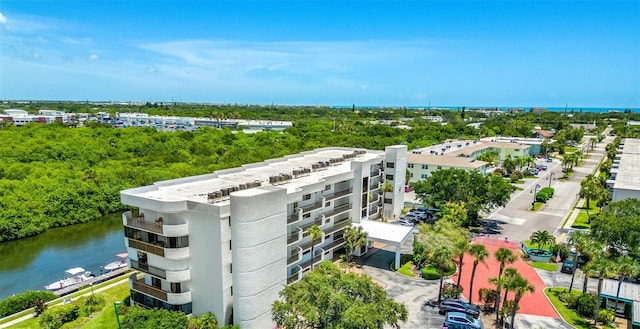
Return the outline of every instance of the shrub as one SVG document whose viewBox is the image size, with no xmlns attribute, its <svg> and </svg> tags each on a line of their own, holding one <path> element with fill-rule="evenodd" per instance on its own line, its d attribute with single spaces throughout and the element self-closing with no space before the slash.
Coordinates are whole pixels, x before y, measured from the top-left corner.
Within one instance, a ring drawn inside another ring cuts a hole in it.
<svg viewBox="0 0 640 329">
<path fill-rule="evenodd" d="M 510 177 L 511 182 L 514 183 L 518 181 L 520 179 L 518 174 L 515 172 L 511 174 Z"/>
<path fill-rule="evenodd" d="M 552 245 L 550 249 L 553 254 L 555 255 L 560 254 L 562 260 L 563 260 L 567 259 L 570 255 L 570 250 L 568 245 L 564 243 L 560 244 L 556 244 Z"/>
<path fill-rule="evenodd" d="M 550 198 L 553 197 L 554 193 L 554 188 L 550 187 L 545 187 L 541 189 L 541 192 L 543 192 L 549 195 Z"/>
<path fill-rule="evenodd" d="M 96 311 L 101 310 L 105 306 L 105 302 L 104 298 L 96 295 L 85 297 L 80 298 L 76 303 L 79 307 L 79 314 L 82 316 L 89 316 Z"/>
<path fill-rule="evenodd" d="M 615 312 L 611 309 L 603 309 L 599 311 L 598 316 L 598 320 L 607 325 L 613 323 L 615 320 L 616 316 Z"/>
<path fill-rule="evenodd" d="M 442 293 L 444 298 L 451 298 L 455 299 L 459 298 L 463 290 L 463 288 L 452 283 L 445 283 L 444 285 L 443 283 L 443 288 Z"/>
<path fill-rule="evenodd" d="M 583 293 L 577 298 L 575 302 L 575 306 L 576 312 L 580 315 L 584 317 L 588 317 L 592 318 L 594 316 L 596 305 L 597 299 L 595 295 L 590 293 Z"/>
<path fill-rule="evenodd" d="M 79 312 L 79 307 L 74 304 L 67 304 L 60 306 L 54 307 L 44 312 L 40 317 L 39 323 L 41 328 L 48 329 L 58 329 L 62 327 L 65 323 L 73 321 L 78 318 Z"/>
<path fill-rule="evenodd" d="M 423 268 L 421 273 L 423 278 L 427 280 L 432 280 L 439 279 L 440 277 L 440 270 L 433 266 L 427 266 Z"/>
<path fill-rule="evenodd" d="M 413 260 L 413 254 L 403 254 L 401 255 L 400 264 L 402 265 L 408 262 L 414 261 Z"/>
<path fill-rule="evenodd" d="M 413 266 L 412 262 L 408 262 L 403 265 L 402 265 L 400 269 L 397 270 L 397 272 L 406 276 L 413 277 L 414 275 L 415 274 L 411 271 L 411 267 Z"/>
<path fill-rule="evenodd" d="M 37 300 L 42 300 L 46 302 L 58 298 L 53 292 L 45 291 L 28 291 L 23 293 L 12 296 L 7 298 L 0 303 L 0 317 L 7 316 L 30 308 L 35 306 Z"/>
<path fill-rule="evenodd" d="M 38 317 L 48 309 L 48 305 L 45 300 L 40 299 L 38 299 L 34 301 L 34 317 Z"/>
</svg>

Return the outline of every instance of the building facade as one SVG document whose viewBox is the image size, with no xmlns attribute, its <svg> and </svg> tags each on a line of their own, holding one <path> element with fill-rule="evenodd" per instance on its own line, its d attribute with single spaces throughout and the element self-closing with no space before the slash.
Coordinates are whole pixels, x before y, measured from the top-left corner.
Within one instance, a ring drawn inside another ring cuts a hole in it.
<svg viewBox="0 0 640 329">
<path fill-rule="evenodd" d="M 161 307 L 198 315 L 211 311 L 221 323 L 232 323 L 244 328 L 272 328 L 270 309 L 284 285 L 296 282 L 318 262 L 337 258 L 344 246 L 343 229 L 349 226 L 381 218 L 399 217 L 402 208 L 407 155 L 406 146 L 390 146 L 383 151 L 343 148 L 325 148 L 199 176 L 160 182 L 153 185 L 121 191 L 122 203 L 138 208 L 138 212 L 122 214 L 125 231 L 125 244 L 128 250 L 130 267 L 145 273 L 141 280 L 134 274 L 130 279 L 132 302 L 150 307 Z M 312 242 L 308 229 L 316 223 L 324 233 L 322 237 Z M 388 181 L 394 189 L 382 192 L 382 185 Z"/>
<path fill-rule="evenodd" d="M 640 163 L 640 139 L 624 138 L 620 143 L 610 171 L 610 176 L 607 183 L 613 201 L 620 201 L 629 198 L 640 198 L 640 168 L 637 163 Z"/>
</svg>

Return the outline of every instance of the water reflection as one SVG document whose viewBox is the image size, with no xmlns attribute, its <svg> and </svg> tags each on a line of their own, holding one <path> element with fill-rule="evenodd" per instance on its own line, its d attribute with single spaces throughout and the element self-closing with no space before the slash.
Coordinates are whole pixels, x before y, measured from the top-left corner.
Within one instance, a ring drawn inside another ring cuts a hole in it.
<svg viewBox="0 0 640 329">
<path fill-rule="evenodd" d="M 99 273 L 100 267 L 112 261 L 116 253 L 125 252 L 121 214 L 109 214 L 98 220 L 87 223 L 52 229 L 38 236 L 0 243 L 0 299 L 28 290 L 42 290 L 46 284 L 61 278 L 66 269 L 78 266 L 94 273 Z"/>
</svg>

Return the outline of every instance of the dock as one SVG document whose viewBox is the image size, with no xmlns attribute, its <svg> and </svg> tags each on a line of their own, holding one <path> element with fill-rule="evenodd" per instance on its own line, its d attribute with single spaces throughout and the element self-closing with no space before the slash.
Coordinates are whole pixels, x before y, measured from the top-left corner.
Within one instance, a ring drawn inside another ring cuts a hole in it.
<svg viewBox="0 0 640 329">
<path fill-rule="evenodd" d="M 78 291 L 82 288 L 95 284 L 101 283 L 103 282 L 122 275 L 128 272 L 131 269 L 128 267 L 124 267 L 119 269 L 93 277 L 89 279 L 67 287 L 53 291 L 57 296 L 63 296 L 71 294 Z"/>
</svg>

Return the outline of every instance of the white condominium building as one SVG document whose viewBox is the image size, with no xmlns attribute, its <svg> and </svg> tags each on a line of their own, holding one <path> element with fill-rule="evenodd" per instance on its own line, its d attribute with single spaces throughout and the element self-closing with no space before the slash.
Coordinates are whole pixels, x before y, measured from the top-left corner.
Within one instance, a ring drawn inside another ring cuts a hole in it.
<svg viewBox="0 0 640 329">
<path fill-rule="evenodd" d="M 370 227 L 370 241 L 391 241 L 398 247 L 409 235 L 413 228 L 370 221 L 375 219 L 399 217 L 403 204 L 407 151 L 404 145 L 386 147 L 385 151 L 344 148 L 325 148 L 194 177 L 158 182 L 153 185 L 121 191 L 121 199 L 124 204 L 138 208 L 138 212 L 122 214 L 125 227 L 125 244 L 129 253 L 131 267 L 144 273 L 144 279 L 132 274 L 130 281 L 132 302 L 149 307 L 160 307 L 198 315 L 211 311 L 221 323 L 233 323 L 244 329 L 273 327 L 270 309 L 284 285 L 300 280 L 313 263 L 337 258 L 344 246 L 343 229 L 353 224 L 361 224 L 366 231 Z M 315 241 L 314 256 L 311 255 L 312 243 L 308 227 L 318 224 L 324 235 Z"/>
<path fill-rule="evenodd" d="M 640 198 L 640 168 L 637 163 L 640 163 L 640 139 L 626 138 L 621 140 L 610 171 L 610 176 L 607 183 L 613 201 L 621 201 L 630 198 Z"/>
</svg>

